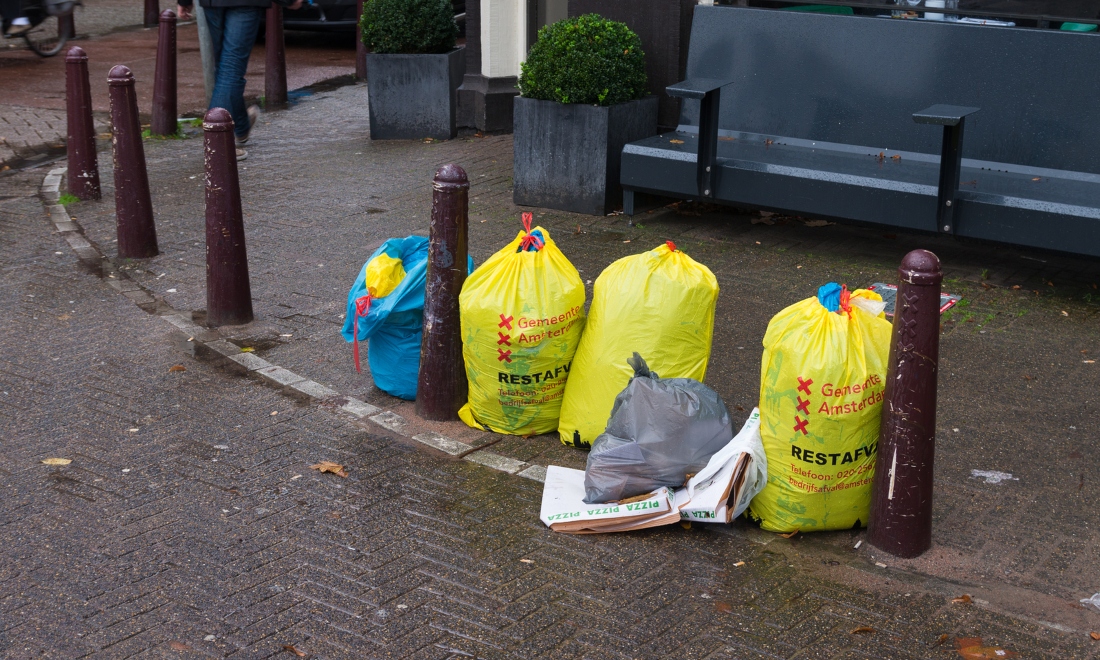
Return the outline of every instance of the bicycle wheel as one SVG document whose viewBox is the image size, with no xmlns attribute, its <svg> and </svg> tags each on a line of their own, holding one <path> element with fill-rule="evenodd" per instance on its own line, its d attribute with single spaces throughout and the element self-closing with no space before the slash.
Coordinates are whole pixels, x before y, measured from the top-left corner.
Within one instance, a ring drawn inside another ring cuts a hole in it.
<svg viewBox="0 0 1100 660">
<path fill-rule="evenodd" d="M 55 55 L 61 51 L 69 37 L 71 12 L 60 16 L 45 16 L 44 20 L 22 35 L 30 48 L 39 56 L 48 57 Z"/>
</svg>

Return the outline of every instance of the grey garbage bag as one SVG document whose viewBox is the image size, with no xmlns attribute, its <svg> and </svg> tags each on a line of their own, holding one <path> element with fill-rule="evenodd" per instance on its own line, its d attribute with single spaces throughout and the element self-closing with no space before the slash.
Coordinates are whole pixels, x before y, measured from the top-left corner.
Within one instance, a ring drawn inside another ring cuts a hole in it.
<svg viewBox="0 0 1100 660">
<path fill-rule="evenodd" d="M 617 395 L 606 430 L 593 442 L 585 472 L 585 502 L 591 504 L 615 501 L 650 492 L 662 486 L 679 487 L 685 483 L 686 475 L 698 472 L 706 466 L 711 456 L 728 444 L 734 435 L 728 410 L 717 393 L 694 379 L 682 378 L 660 379 L 657 373 L 651 372 L 642 358 L 636 351 L 628 361 L 635 373 L 624 390 Z"/>
</svg>

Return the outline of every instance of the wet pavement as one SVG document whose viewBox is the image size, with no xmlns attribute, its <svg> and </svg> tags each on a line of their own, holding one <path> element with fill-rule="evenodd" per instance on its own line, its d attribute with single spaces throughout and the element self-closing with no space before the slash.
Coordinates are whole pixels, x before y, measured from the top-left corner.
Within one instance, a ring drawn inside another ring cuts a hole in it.
<svg viewBox="0 0 1100 660">
<path fill-rule="evenodd" d="M 933 550 L 918 560 L 900 561 L 875 552 L 857 531 L 781 539 L 748 526 L 673 528 L 582 539 L 550 534 L 537 520 L 540 483 L 439 456 L 375 425 L 349 421 L 324 405 L 307 405 L 179 353 L 179 336 L 80 269 L 28 191 L 40 185 L 40 171 L 2 179 L 5 254 L 4 390 L 21 393 L 5 452 L 0 601 L 5 646 L 27 656 L 60 640 L 114 656 L 181 643 L 212 655 L 277 653 L 287 643 L 320 657 L 540 657 L 943 657 L 958 637 L 976 637 L 1027 657 L 1096 658 L 1100 614 L 1077 604 L 1098 590 L 1099 538 L 1091 508 L 1100 491 L 1090 469 L 1100 456 L 1095 444 L 1100 343 L 1100 263 L 1066 256 L 836 225 L 811 227 L 797 219 L 683 206 L 628 219 L 535 211 L 587 282 L 612 260 L 670 240 L 714 271 L 721 285 L 709 382 L 741 420 L 755 403 L 762 338 L 769 316 L 832 279 L 855 285 L 894 281 L 896 264 L 909 248 L 930 247 L 945 263 L 947 289 L 965 298 L 943 327 Z M 511 136 L 466 136 L 447 142 L 369 142 L 363 85 L 315 92 L 290 110 L 263 114 L 240 171 L 257 323 L 231 331 L 237 341 L 275 364 L 401 415 L 418 431 L 434 431 L 527 463 L 583 466 L 585 455 L 549 437 L 512 438 L 416 419 L 411 404 L 387 397 L 354 371 L 349 348 L 339 336 L 346 292 L 365 258 L 387 237 L 426 232 L 433 170 L 447 161 L 463 164 L 472 179 L 470 249 L 479 263 L 516 235 L 519 209 L 511 204 Z M 201 138 L 145 142 L 162 256 L 148 261 L 118 263 L 134 281 L 173 308 L 201 313 L 205 305 Z M 93 244 L 113 255 L 114 222 L 109 158 L 100 158 L 106 200 L 69 207 Z M 307 469 L 321 459 L 351 466 L 347 480 Z M 972 477 L 972 470 L 1008 471 L 1017 479 L 994 484 Z M 68 467 L 48 468 L 37 461 L 56 454 L 75 459 Z M 973 603 L 951 603 L 965 592 Z"/>
<path fill-rule="evenodd" d="M 25 48 L 16 48 L 22 40 L 7 40 L 10 48 L 0 50 L 0 166 L 7 164 L 14 167 L 26 161 L 55 154 L 65 141 L 65 54 L 43 59 Z M 145 123 L 151 111 L 158 30 L 141 28 L 142 14 L 141 5 L 119 0 L 94 1 L 76 11 L 78 39 L 69 43 L 88 52 L 93 107 L 98 130 L 109 131 L 109 104 L 106 81 L 109 69 L 123 63 L 134 71 L 139 110 Z M 288 89 L 293 90 L 343 76 L 354 75 L 355 35 L 291 31 L 286 33 Z M 196 26 L 193 21 L 179 24 L 177 32 L 178 110 L 181 116 L 201 116 L 206 108 Z M 264 95 L 265 51 L 262 41 L 253 49 L 246 78 L 245 98 L 258 99 Z"/>
</svg>

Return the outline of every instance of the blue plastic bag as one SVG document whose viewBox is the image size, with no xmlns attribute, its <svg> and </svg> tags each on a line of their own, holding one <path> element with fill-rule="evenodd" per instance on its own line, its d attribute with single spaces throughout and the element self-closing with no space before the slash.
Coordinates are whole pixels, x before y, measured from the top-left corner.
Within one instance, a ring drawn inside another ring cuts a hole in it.
<svg viewBox="0 0 1100 660">
<path fill-rule="evenodd" d="M 372 254 L 360 271 L 348 294 L 346 315 L 342 333 L 347 342 L 355 343 L 355 364 L 359 370 L 358 342 L 368 341 L 368 360 L 371 377 L 378 388 L 396 397 L 413 401 L 416 395 L 423 322 L 429 239 L 425 237 L 409 236 L 388 240 Z M 473 262 L 471 257 L 467 266 L 472 272 Z"/>
</svg>

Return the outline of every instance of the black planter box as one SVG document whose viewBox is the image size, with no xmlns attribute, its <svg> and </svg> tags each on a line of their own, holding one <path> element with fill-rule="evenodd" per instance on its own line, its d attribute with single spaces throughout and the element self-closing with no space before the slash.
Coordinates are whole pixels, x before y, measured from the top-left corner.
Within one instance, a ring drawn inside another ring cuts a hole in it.
<svg viewBox="0 0 1100 660">
<path fill-rule="evenodd" d="M 514 202 L 519 205 L 536 206 L 602 216 L 622 205 L 620 178 L 621 153 L 624 144 L 657 134 L 658 98 L 651 97 L 607 107 L 579 104 L 570 104 L 516 97 L 514 109 Z"/>
<path fill-rule="evenodd" d="M 450 139 L 456 136 L 456 92 L 462 81 L 465 70 L 465 49 L 461 47 L 444 54 L 366 54 L 370 133 L 371 139 L 420 139 L 429 137 L 437 139 Z"/>
</svg>

